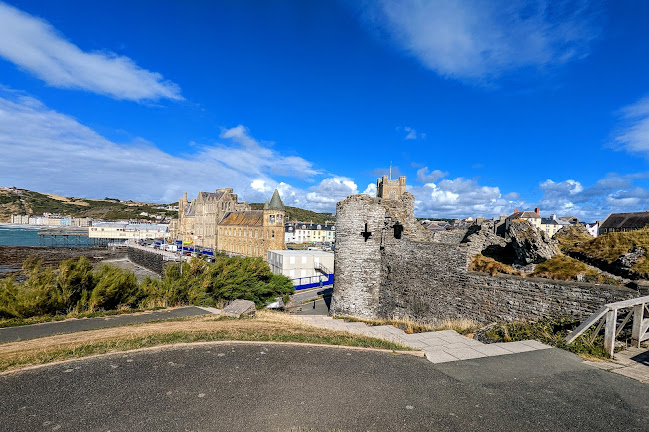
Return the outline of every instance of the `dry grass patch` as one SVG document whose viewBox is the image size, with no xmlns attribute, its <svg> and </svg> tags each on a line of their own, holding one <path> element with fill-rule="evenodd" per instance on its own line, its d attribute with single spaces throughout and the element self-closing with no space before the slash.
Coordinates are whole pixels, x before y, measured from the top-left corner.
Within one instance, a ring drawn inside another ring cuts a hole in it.
<svg viewBox="0 0 649 432">
<path fill-rule="evenodd" d="M 609 263 L 611 263 L 638 246 L 645 249 L 645 251 L 649 251 L 649 228 L 644 228 L 636 231 L 609 233 L 601 235 L 587 242 L 580 243 L 569 250 L 572 252 L 579 252 L 588 256 L 604 260 Z M 649 274 L 649 260 L 642 256 L 631 269 L 640 273 Z"/>
<path fill-rule="evenodd" d="M 538 264 L 533 273 L 529 276 L 536 277 L 540 277 L 558 280 L 579 280 L 584 282 L 609 284 L 616 285 L 621 284 L 614 279 L 601 274 L 597 271 L 588 267 L 587 265 L 580 261 L 564 255 L 556 255 L 550 259 Z"/>
<path fill-rule="evenodd" d="M 254 319 L 234 319 L 208 315 L 75 333 L 54 336 L 25 341 L 0 344 L 0 371 L 21 367 L 99 354 L 123 351 L 147 347 L 180 343 L 235 340 L 240 341 L 257 341 L 294 342 L 376 348 L 395 350 L 409 350 L 409 348 L 387 341 L 371 337 L 354 335 L 350 333 L 317 328 L 304 324 L 300 320 L 282 313 L 267 311 L 259 311 Z"/>
<path fill-rule="evenodd" d="M 497 261 L 492 258 L 479 254 L 472 257 L 472 260 L 469 266 L 469 270 L 489 273 L 493 276 L 499 273 L 514 275 L 523 275 L 523 273 L 514 269 L 510 266 Z"/>
</svg>

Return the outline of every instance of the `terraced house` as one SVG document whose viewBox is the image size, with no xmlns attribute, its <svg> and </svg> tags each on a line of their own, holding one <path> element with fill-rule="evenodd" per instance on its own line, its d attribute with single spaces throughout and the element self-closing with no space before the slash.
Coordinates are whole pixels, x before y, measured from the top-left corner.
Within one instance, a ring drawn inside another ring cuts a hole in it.
<svg viewBox="0 0 649 432">
<path fill-rule="evenodd" d="M 279 249 L 285 249 L 283 224 L 285 217 L 285 208 L 277 190 L 275 190 L 270 202 L 266 202 L 263 210 L 251 210 L 247 202 L 238 202 L 238 195 L 230 188 L 218 189 L 213 193 L 199 192 L 198 197 L 189 202 L 186 194 L 179 200 L 178 219 L 174 233 L 175 238 L 183 241 L 187 244 L 193 244 L 236 255 L 266 257 L 268 250 Z"/>
</svg>

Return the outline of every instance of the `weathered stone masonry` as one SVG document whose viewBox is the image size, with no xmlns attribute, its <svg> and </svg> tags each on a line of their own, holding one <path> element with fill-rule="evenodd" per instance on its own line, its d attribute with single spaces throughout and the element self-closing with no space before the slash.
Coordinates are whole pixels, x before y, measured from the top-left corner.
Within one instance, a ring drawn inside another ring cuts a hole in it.
<svg viewBox="0 0 649 432">
<path fill-rule="evenodd" d="M 128 259 L 132 262 L 145 268 L 162 276 L 164 275 L 164 269 L 165 263 L 162 255 L 153 252 L 149 252 L 134 248 L 128 246 L 127 251 Z"/>
<path fill-rule="evenodd" d="M 336 278 L 331 308 L 331 314 L 371 318 L 408 318 L 419 321 L 432 322 L 444 319 L 470 318 L 482 322 L 519 319 L 535 319 L 550 313 L 569 314 L 584 318 L 603 304 L 640 295 L 637 291 L 625 287 L 561 282 L 512 276 L 493 276 L 468 271 L 469 258 L 465 247 L 458 244 L 435 243 L 425 229 L 421 228 L 412 215 L 413 196 L 405 192 L 398 200 L 385 200 L 362 195 L 351 196 L 337 205 L 337 216 L 335 270 Z"/>
</svg>

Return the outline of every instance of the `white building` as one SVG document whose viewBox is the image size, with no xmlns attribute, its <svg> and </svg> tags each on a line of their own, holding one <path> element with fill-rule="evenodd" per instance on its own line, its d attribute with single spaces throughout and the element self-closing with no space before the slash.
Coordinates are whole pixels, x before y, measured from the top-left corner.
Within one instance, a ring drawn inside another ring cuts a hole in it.
<svg viewBox="0 0 649 432">
<path fill-rule="evenodd" d="M 282 274 L 292 279 L 295 285 L 303 285 L 309 283 L 315 283 L 327 280 L 333 272 L 334 262 L 334 253 L 321 251 L 309 250 L 268 250 L 267 260 L 273 273 L 276 274 Z"/>
<path fill-rule="evenodd" d="M 285 224 L 285 243 L 296 243 L 300 244 L 318 242 L 326 242 L 331 243 L 335 241 L 335 224 L 320 224 L 300 222 L 291 222 Z"/>
<path fill-rule="evenodd" d="M 89 229 L 89 238 L 113 239 L 120 240 L 161 239 L 166 239 L 170 238 L 169 225 L 165 224 L 134 223 L 122 222 L 96 222 Z"/>
</svg>

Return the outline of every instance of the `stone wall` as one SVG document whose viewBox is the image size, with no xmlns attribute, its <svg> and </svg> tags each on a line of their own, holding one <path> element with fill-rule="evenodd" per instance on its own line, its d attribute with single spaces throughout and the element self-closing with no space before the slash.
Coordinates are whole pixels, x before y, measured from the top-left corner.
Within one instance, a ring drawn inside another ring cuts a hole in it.
<svg viewBox="0 0 649 432">
<path fill-rule="evenodd" d="M 164 271 L 165 263 L 163 259 L 163 256 L 154 252 L 150 252 L 130 247 L 127 247 L 127 253 L 128 259 L 132 262 L 164 277 Z"/>
<path fill-rule="evenodd" d="M 638 291 L 629 288 L 579 283 L 568 283 L 512 276 L 493 276 L 468 271 L 469 257 L 466 247 L 458 244 L 437 243 L 426 237 L 412 222 L 414 218 L 409 211 L 410 203 L 407 196 L 401 208 L 393 201 L 387 203 L 378 199 L 356 194 L 337 204 L 335 272 L 336 278 L 331 307 L 331 314 L 371 318 L 408 318 L 418 321 L 433 322 L 447 318 L 453 319 L 468 318 L 483 322 L 520 319 L 534 319 L 553 313 L 569 314 L 584 318 L 603 304 L 641 295 Z"/>
</svg>

